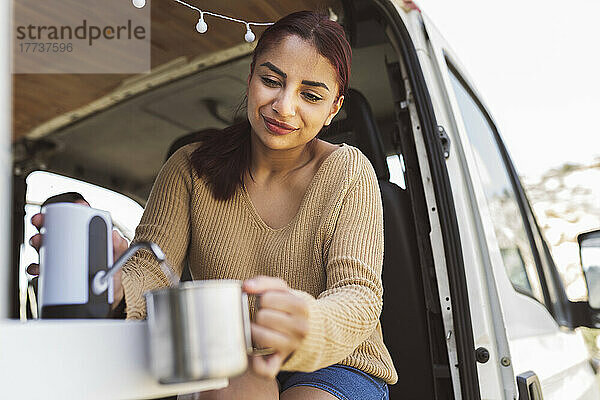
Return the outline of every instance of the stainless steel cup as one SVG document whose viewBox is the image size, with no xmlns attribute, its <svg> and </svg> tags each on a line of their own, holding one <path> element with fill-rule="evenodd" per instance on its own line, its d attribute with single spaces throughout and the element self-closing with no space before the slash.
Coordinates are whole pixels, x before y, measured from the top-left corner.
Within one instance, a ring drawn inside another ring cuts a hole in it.
<svg viewBox="0 0 600 400">
<path fill-rule="evenodd" d="M 252 350 L 249 313 L 247 295 L 241 291 L 241 281 L 231 280 L 208 280 L 181 283 L 178 287 L 154 290 L 145 294 L 147 309 L 147 320 L 149 329 L 150 347 L 153 374 L 160 383 L 178 383 L 211 378 L 233 377 L 242 373 L 247 369 L 247 356 Z"/>
</svg>

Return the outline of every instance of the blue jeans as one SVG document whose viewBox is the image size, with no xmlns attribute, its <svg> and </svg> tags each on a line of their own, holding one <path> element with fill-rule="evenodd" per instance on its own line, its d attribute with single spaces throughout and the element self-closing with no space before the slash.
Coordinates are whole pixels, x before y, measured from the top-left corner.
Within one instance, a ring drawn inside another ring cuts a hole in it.
<svg viewBox="0 0 600 400">
<path fill-rule="evenodd" d="M 372 376 L 356 368 L 343 365 L 337 364 L 312 372 L 307 373 L 301 372 L 291 372 L 283 371 L 279 373 L 277 377 L 280 387 L 280 393 L 292 387 L 299 386 L 308 386 L 317 388 L 327 392 L 342 400 L 389 400 L 389 393 L 387 384 L 382 380 Z"/>
</svg>

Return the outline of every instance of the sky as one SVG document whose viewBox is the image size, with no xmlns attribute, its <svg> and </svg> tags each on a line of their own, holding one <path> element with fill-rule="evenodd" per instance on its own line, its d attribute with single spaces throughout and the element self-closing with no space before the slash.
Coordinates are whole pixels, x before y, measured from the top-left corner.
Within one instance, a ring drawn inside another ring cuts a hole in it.
<svg viewBox="0 0 600 400">
<path fill-rule="evenodd" d="M 600 123 L 597 117 L 600 110 L 600 46 L 597 42 L 600 37 L 600 0 L 572 0 L 568 1 L 546 0 L 529 0 L 522 2 L 479 0 L 415 0 L 420 8 L 433 21 L 465 68 L 496 122 L 517 169 L 522 176 L 535 178 L 552 168 L 568 163 L 586 164 L 600 156 Z"/>
</svg>

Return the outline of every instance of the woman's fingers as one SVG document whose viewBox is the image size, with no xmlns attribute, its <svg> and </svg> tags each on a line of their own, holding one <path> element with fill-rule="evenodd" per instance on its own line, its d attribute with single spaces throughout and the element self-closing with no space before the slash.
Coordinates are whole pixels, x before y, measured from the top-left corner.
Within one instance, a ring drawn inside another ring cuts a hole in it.
<svg viewBox="0 0 600 400">
<path fill-rule="evenodd" d="M 273 349 L 275 353 L 271 355 L 253 358 L 253 368 L 257 374 L 273 377 L 277 374 L 284 360 L 300 347 L 302 341 L 308 333 L 308 306 L 303 299 L 291 292 L 286 282 L 278 278 L 259 276 L 245 281 L 243 285 L 244 291 L 250 294 L 258 295 L 260 299 L 260 306 L 256 312 L 254 321 L 251 326 L 252 338 L 254 343 L 260 347 Z"/>
<path fill-rule="evenodd" d="M 268 356 L 251 356 L 251 362 L 253 371 L 257 374 L 266 377 L 271 378 L 275 378 L 279 372 L 284 359 L 283 355 L 276 353 Z"/>
<path fill-rule="evenodd" d="M 288 291 L 281 291 L 273 290 L 264 293 L 260 297 L 260 308 L 268 308 L 292 314 L 304 317 L 308 317 L 309 309 L 308 311 L 308 306 L 304 300 Z"/>
<path fill-rule="evenodd" d="M 40 232 L 41 227 L 43 226 L 44 218 L 43 214 L 39 213 L 38 213 L 31 217 L 31 222 Z"/>
<path fill-rule="evenodd" d="M 295 318 L 290 314 L 272 309 L 263 308 L 258 311 L 255 316 L 255 323 L 260 326 L 280 333 L 288 336 L 297 344 L 308 334 L 308 321 L 304 319 Z"/>
<path fill-rule="evenodd" d="M 42 234 L 38 233 L 36 234 L 30 238 L 29 242 L 31 246 L 35 248 L 35 250 L 39 252 L 42 242 Z M 37 228 L 38 232 L 40 231 L 43 225 L 44 218 L 43 214 L 39 213 L 36 214 L 31 217 L 31 223 Z"/>
<path fill-rule="evenodd" d="M 120 258 L 123 253 L 127 250 L 128 246 L 128 241 L 116 230 L 112 230 L 113 252 L 113 262 Z M 113 276 L 113 282 L 114 298 L 115 304 L 118 304 L 124 296 L 124 290 L 121 282 L 122 270 L 118 270 Z"/>
<path fill-rule="evenodd" d="M 128 247 L 128 243 L 126 239 L 122 237 L 118 231 L 117 230 L 113 230 L 112 234 L 113 248 L 113 260 L 115 261 L 126 251 Z"/>
<path fill-rule="evenodd" d="M 252 356 L 252 367 L 255 373 L 267 377 L 272 378 L 276 376 L 279 371 L 284 359 L 294 350 L 287 347 L 288 341 L 285 336 L 273 331 L 253 323 L 251 328 L 253 340 L 258 347 L 271 348 L 275 350 L 275 353 L 270 355 Z"/>
<path fill-rule="evenodd" d="M 34 234 L 29 241 L 29 243 L 39 254 L 40 248 L 42 245 L 42 235 L 39 233 Z M 31 217 L 31 223 L 36 227 L 39 232 L 44 224 L 44 214 L 38 213 Z"/>
<path fill-rule="evenodd" d="M 39 264 L 33 263 L 27 267 L 26 271 L 28 274 L 36 276 L 39 275 Z"/>
<path fill-rule="evenodd" d="M 267 291 L 272 290 L 282 290 L 284 291 L 289 289 L 287 283 L 283 280 L 279 278 L 270 277 L 266 276 L 258 276 L 244 281 L 243 286 L 244 291 L 250 294 L 261 294 Z"/>
<path fill-rule="evenodd" d="M 288 353 L 292 350 L 290 344 L 290 340 L 288 336 L 279 332 L 262 326 L 252 322 L 251 326 L 251 330 L 253 342 L 258 348 L 271 348 L 278 352 Z"/>
<path fill-rule="evenodd" d="M 39 232 L 30 238 L 29 243 L 38 253 L 42 243 L 42 236 Z M 40 231 L 43 225 L 44 217 L 42 213 L 38 213 L 33 215 L 31 219 L 31 223 L 37 228 L 38 232 Z M 26 272 L 31 275 L 35 276 L 39 275 L 39 264 L 33 263 L 26 268 Z"/>
<path fill-rule="evenodd" d="M 31 246 L 35 248 L 35 250 L 39 252 L 42 242 L 42 235 L 39 233 L 31 237 L 29 242 Z"/>
</svg>

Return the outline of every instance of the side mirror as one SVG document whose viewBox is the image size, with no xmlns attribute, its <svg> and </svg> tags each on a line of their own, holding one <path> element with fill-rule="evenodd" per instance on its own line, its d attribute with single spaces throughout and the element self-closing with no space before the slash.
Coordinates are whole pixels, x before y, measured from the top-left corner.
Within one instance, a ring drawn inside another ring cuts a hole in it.
<svg viewBox="0 0 600 400">
<path fill-rule="evenodd" d="M 578 234 L 578 242 L 580 250 L 580 259 L 587 285 L 588 291 L 588 302 L 591 308 L 596 309 L 600 309 L 600 230 Z"/>
<path fill-rule="evenodd" d="M 600 230 L 588 232 L 579 234 L 577 238 L 580 250 L 580 259 L 585 278 L 588 291 L 588 302 L 570 302 L 570 319 L 572 328 L 579 327 L 600 328 Z"/>
</svg>

